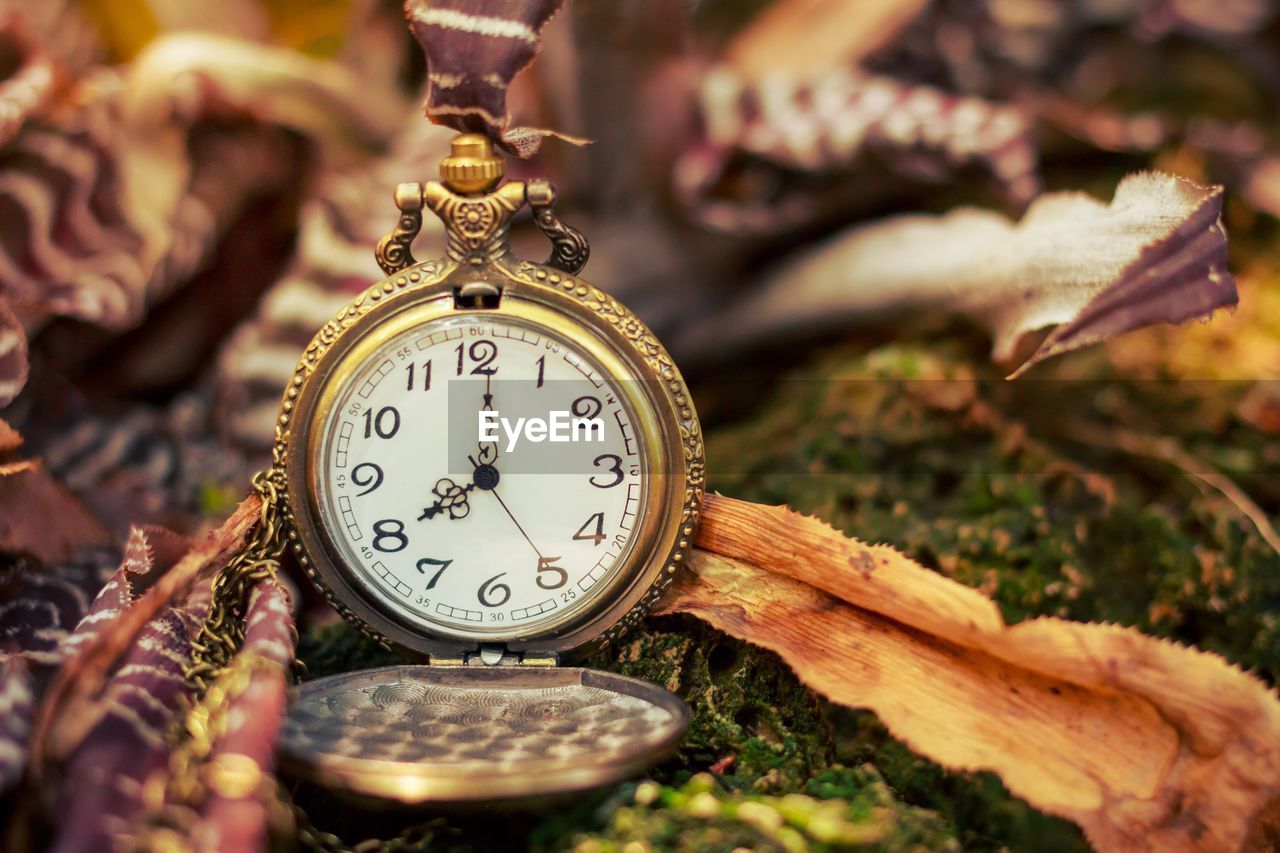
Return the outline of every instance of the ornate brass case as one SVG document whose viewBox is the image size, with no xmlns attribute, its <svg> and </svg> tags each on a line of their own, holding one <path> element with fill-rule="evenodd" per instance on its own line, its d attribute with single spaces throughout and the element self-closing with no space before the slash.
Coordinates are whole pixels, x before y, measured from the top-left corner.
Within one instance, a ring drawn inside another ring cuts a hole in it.
<svg viewBox="0 0 1280 853">
<path fill-rule="evenodd" d="M 648 328 L 620 303 L 575 274 L 586 262 L 589 247 L 580 234 L 559 222 L 552 210 L 554 190 L 544 181 L 496 183 L 502 173 L 484 139 L 464 135 L 442 165 L 443 183 L 402 184 L 395 195 L 402 215 L 397 228 L 380 243 L 376 255 L 387 276 L 354 299 L 318 332 L 304 353 L 284 397 L 276 431 L 273 472 L 283 487 L 290 542 L 302 567 L 341 615 L 383 645 L 440 663 L 507 662 L 554 664 L 587 653 L 617 637 L 641 619 L 671 582 L 689 549 L 698 518 L 704 479 L 703 443 L 691 398 L 673 361 Z M 496 634 L 481 643 L 411 625 L 356 582 L 322 522 L 317 497 L 318 428 L 334 401 L 335 390 L 378 344 L 413 326 L 460 313 L 494 314 L 544 328 L 585 348 L 622 383 L 643 434 L 649 496 L 629 560 L 593 604 L 563 620 L 523 633 Z M 506 241 L 512 218 L 527 202 L 554 249 L 546 265 L 518 259 Z M 447 258 L 416 263 L 409 247 L 419 230 L 424 207 L 436 213 L 446 223 Z"/>
<path fill-rule="evenodd" d="M 619 675 L 569 667 L 549 669 L 398 666 L 343 674 L 304 684 L 281 733 L 283 768 L 360 801 L 446 804 L 455 809 L 491 808 L 498 803 L 520 808 L 538 808 L 566 795 L 636 775 L 676 750 L 690 718 L 682 701 L 659 686 Z"/>
</svg>

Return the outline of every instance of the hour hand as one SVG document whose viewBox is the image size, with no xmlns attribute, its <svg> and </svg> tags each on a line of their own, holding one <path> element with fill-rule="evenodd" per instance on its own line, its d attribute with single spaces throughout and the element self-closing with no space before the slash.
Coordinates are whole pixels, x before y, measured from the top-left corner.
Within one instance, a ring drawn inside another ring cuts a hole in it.
<svg viewBox="0 0 1280 853">
<path fill-rule="evenodd" d="M 461 487 L 449 478 L 443 478 L 437 482 L 432 491 L 437 498 L 435 502 L 424 509 L 417 520 L 431 519 L 442 513 L 447 513 L 451 521 L 467 517 L 470 508 L 467 495 L 475 486 L 474 482 Z"/>
</svg>

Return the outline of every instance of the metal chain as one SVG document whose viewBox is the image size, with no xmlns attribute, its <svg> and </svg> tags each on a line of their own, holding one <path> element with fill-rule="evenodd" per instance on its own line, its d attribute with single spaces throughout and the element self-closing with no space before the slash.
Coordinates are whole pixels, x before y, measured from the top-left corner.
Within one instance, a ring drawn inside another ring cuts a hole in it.
<svg viewBox="0 0 1280 853">
<path fill-rule="evenodd" d="M 292 833 L 292 819 L 272 797 L 273 777 L 248 756 L 230 754 L 213 757 L 213 749 L 226 730 L 232 704 L 247 688 L 256 674 L 279 667 L 277 663 L 259 655 L 248 653 L 237 656 L 210 684 L 202 701 L 191 709 L 184 719 L 183 738 L 172 750 L 166 773 L 155 774 L 144 786 L 143 797 L 149 819 L 134 849 L 163 853 L 191 850 L 191 831 L 199 816 L 198 809 L 210 792 L 232 797 L 242 797 L 256 793 L 269 809 L 268 822 L 277 837 Z"/>
<path fill-rule="evenodd" d="M 210 609 L 192 644 L 192 659 L 184 674 L 190 699 L 169 737 L 172 747 L 167 772 L 154 775 L 144 786 L 143 799 L 150 817 L 134 849 L 167 853 L 191 849 L 190 831 L 198 818 L 198 808 L 210 791 L 233 791 L 240 796 L 256 792 L 269 809 L 268 824 L 277 840 L 289 837 L 301 847 L 323 853 L 406 853 L 428 849 L 441 820 L 412 827 L 392 839 L 369 839 L 348 847 L 337 835 L 316 828 L 303 808 L 292 801 L 281 783 L 243 756 L 229 764 L 211 758 L 214 746 L 225 731 L 230 705 L 248 686 L 255 672 L 276 664 L 255 654 L 237 654 L 243 645 L 249 593 L 255 584 L 276 576 L 285 546 L 284 528 L 279 509 L 279 489 L 269 472 L 258 472 L 251 483 L 262 500 L 261 514 L 241 551 L 233 557 L 212 581 Z M 299 679 L 306 668 L 295 659 L 294 675 Z"/>
<path fill-rule="evenodd" d="M 255 474 L 252 480 L 253 489 L 262 499 L 260 517 L 243 548 L 214 579 L 209 611 L 199 632 L 192 642 L 192 663 L 185 671 L 186 684 L 197 707 L 210 684 L 229 663 L 243 642 L 245 627 L 244 617 L 250 589 L 259 582 L 276 576 L 285 546 L 284 528 L 279 510 L 279 490 L 270 472 L 264 471 Z"/>
<path fill-rule="evenodd" d="M 291 816 L 271 794 L 272 777 L 248 759 L 230 762 L 209 759 L 214 746 L 224 732 L 229 708 L 259 670 L 277 665 L 262 656 L 237 653 L 243 645 L 249 593 L 255 584 L 276 576 L 285 545 L 284 529 L 279 509 L 279 489 L 269 471 L 254 475 L 251 485 L 262 501 L 260 516 L 242 548 L 213 579 L 209 612 L 191 644 L 191 664 L 183 671 L 190 697 L 170 734 L 171 753 L 167 771 L 154 774 L 143 787 L 143 799 L 149 818 L 134 846 L 142 850 L 164 851 L 190 849 L 189 830 L 199 815 L 197 810 L 210 790 L 236 790 L 242 796 L 258 790 L 271 810 L 270 823 L 278 833 Z M 301 664 L 295 661 L 295 674 L 300 674 Z"/>
<path fill-rule="evenodd" d="M 312 823 L 308 814 L 302 807 L 292 800 L 282 786 L 278 786 L 278 798 L 292 810 L 299 847 L 319 853 L 421 853 L 435 846 L 436 836 L 434 831 L 445 826 L 445 819 L 439 818 L 406 829 L 396 837 L 387 839 L 370 838 L 349 846 L 336 834 L 319 829 Z"/>
</svg>

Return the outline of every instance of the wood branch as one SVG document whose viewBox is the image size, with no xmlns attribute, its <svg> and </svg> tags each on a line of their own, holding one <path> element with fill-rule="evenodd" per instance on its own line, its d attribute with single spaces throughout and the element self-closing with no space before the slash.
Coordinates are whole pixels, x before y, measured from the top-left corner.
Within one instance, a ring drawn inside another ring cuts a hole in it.
<svg viewBox="0 0 1280 853">
<path fill-rule="evenodd" d="M 1038 618 L 1009 627 L 989 598 L 921 566 L 888 546 L 864 544 L 797 512 L 708 495 L 690 572 L 663 605 L 663 613 L 690 613 L 721 630 L 779 653 L 805 684 L 843 705 L 870 709 L 910 748 L 951 769 L 995 771 L 1012 791 L 1040 809 L 1076 821 L 1098 849 L 1224 850 L 1241 848 L 1258 817 L 1280 792 L 1280 699 L 1261 682 L 1217 657 L 1118 626 Z"/>
</svg>

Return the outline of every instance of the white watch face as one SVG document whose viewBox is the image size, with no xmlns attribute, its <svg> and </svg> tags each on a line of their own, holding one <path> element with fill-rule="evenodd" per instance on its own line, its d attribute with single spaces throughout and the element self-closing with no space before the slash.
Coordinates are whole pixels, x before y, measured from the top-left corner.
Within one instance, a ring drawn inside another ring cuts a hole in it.
<svg viewBox="0 0 1280 853">
<path fill-rule="evenodd" d="M 315 477 L 322 521 L 356 582 L 406 623 L 455 637 L 526 636 L 571 616 L 593 602 L 629 562 L 647 499 L 643 439 L 624 388 L 580 347 L 542 327 L 490 313 L 453 316 L 417 327 L 388 340 L 345 376 L 323 422 Z"/>
</svg>

